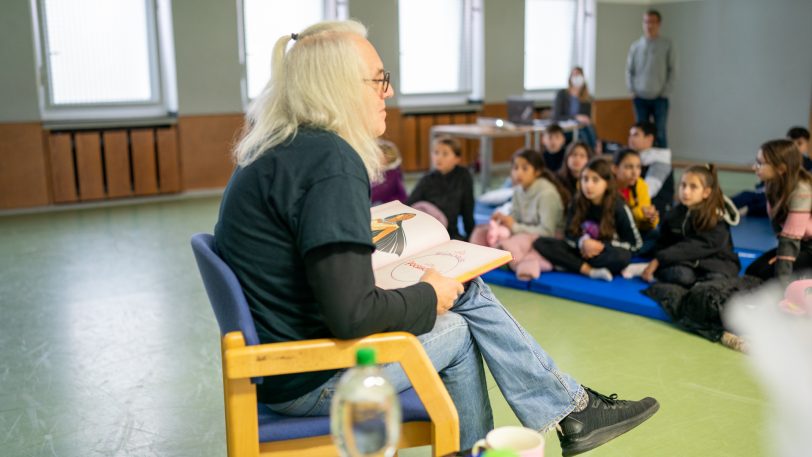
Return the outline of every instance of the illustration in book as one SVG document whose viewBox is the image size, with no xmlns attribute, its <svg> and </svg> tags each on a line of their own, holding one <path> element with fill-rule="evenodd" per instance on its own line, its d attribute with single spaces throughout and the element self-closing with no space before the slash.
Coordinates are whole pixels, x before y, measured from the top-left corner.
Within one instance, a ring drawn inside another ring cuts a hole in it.
<svg viewBox="0 0 812 457">
<path fill-rule="evenodd" d="M 511 260 L 510 252 L 450 239 L 446 227 L 428 214 L 394 201 L 371 209 L 371 224 L 372 240 L 376 247 L 372 260 L 377 286 L 388 289 L 404 287 L 416 283 L 427 269 L 433 268 L 443 275 L 465 282 L 493 269 L 505 264 Z"/>
<path fill-rule="evenodd" d="M 409 213 L 408 212 L 394 215 L 379 219 L 373 219 L 371 226 L 373 239 L 372 240 L 378 250 L 401 255 L 406 246 L 407 242 L 405 234 L 402 228 L 402 222 L 406 220 L 411 219 L 415 216 L 414 212 Z"/>
</svg>

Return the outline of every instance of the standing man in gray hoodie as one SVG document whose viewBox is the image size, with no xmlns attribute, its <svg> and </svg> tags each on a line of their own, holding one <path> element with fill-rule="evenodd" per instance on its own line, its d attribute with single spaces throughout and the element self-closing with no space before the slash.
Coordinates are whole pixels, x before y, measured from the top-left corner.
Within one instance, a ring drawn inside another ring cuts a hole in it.
<svg viewBox="0 0 812 457">
<path fill-rule="evenodd" d="M 676 59 L 674 47 L 670 39 L 660 36 L 661 15 L 657 10 L 649 9 L 644 13 L 643 22 L 643 29 L 644 35 L 630 46 L 626 67 L 626 81 L 627 87 L 634 95 L 634 106 L 636 122 L 654 122 L 657 132 L 655 146 L 662 148 L 667 148 L 666 127 L 669 104 L 669 96 L 673 87 Z"/>
</svg>

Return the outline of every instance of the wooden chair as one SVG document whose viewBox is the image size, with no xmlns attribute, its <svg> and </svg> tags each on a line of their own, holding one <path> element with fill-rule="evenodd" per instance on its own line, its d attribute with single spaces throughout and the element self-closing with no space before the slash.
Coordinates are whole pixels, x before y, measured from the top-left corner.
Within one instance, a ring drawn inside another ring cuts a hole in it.
<svg viewBox="0 0 812 457">
<path fill-rule="evenodd" d="M 459 422 L 456 410 L 436 371 L 419 342 L 413 335 L 403 332 L 384 333 L 353 340 L 324 339 L 268 344 L 259 344 L 254 324 L 245 298 L 236 276 L 215 252 L 213 236 L 206 234 L 197 234 L 192 237 L 192 246 L 203 281 L 222 334 L 222 365 L 225 400 L 226 434 L 229 457 L 284 456 L 334 456 L 338 454 L 329 434 L 329 417 L 290 417 L 277 414 L 257 401 L 255 384 L 263 381 L 261 377 L 295 373 L 346 368 L 355 365 L 355 351 L 362 346 L 375 348 L 378 363 L 400 362 L 413 387 L 399 395 L 404 419 L 399 448 L 433 445 L 433 455 L 441 456 L 459 449 Z"/>
</svg>

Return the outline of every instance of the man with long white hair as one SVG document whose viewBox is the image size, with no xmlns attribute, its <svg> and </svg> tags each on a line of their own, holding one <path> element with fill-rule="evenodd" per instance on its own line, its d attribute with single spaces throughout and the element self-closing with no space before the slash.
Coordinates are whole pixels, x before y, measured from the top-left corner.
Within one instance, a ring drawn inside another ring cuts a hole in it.
<svg viewBox="0 0 812 457">
<path fill-rule="evenodd" d="M 385 100 L 393 95 L 390 77 L 360 23 L 349 21 L 318 23 L 297 34 L 280 38 L 274 49 L 272 79 L 248 112 L 247 131 L 235 150 L 237 168 L 225 191 L 215 232 L 217 250 L 238 276 L 254 318 L 261 343 L 329 337 L 349 339 L 386 331 L 406 331 L 417 335 L 445 384 L 460 414 L 461 448 L 468 448 L 494 426 L 484 375 L 483 356 L 509 404 L 525 426 L 541 431 L 558 427 L 564 455 L 574 455 L 592 449 L 638 425 L 657 411 L 658 404 L 652 397 L 634 402 L 601 395 L 584 387 L 558 369 L 553 361 L 507 312 L 480 278 L 463 285 L 430 269 L 418 284 L 393 291 L 376 288 L 371 265 L 370 180 L 378 175 L 380 168 L 376 138 L 385 131 Z M 327 414 L 340 370 L 268 377 L 257 388 L 260 400 L 279 413 L 302 416 Z M 387 375 L 399 391 L 409 388 L 409 382 L 399 365 L 384 366 Z"/>
</svg>

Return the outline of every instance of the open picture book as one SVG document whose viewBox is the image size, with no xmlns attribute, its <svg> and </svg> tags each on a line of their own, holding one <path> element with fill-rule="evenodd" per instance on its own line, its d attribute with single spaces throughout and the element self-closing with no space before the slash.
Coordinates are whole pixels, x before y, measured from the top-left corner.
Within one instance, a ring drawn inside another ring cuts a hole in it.
<svg viewBox="0 0 812 457">
<path fill-rule="evenodd" d="M 450 239 L 447 229 L 437 219 L 427 214 L 395 201 L 371 208 L 371 226 L 373 239 L 376 249 L 371 258 L 377 287 L 392 289 L 404 287 L 417 283 L 426 270 L 433 268 L 443 275 L 464 283 L 486 272 L 508 263 L 513 257 L 506 251 Z"/>
</svg>

